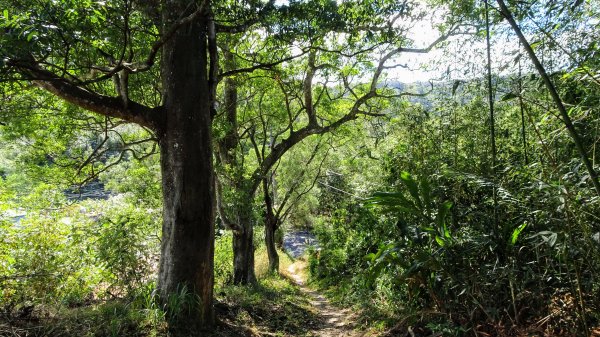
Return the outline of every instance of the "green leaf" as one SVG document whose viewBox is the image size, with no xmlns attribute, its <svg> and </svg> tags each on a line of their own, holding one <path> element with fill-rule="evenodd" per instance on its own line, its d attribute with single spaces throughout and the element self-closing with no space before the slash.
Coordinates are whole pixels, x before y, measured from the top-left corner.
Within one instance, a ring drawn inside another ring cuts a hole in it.
<svg viewBox="0 0 600 337">
<path fill-rule="evenodd" d="M 541 44 L 541 40 L 536 40 L 538 41 L 535 41 L 531 43 L 530 42 L 530 47 L 534 50 L 536 49 L 539 44 Z"/>
<path fill-rule="evenodd" d="M 404 171 L 403 171 L 400 176 L 400 177 L 402 181 L 409 191 L 410 194 L 417 204 L 420 209 L 423 209 L 423 205 L 420 198 L 419 193 L 418 187 L 416 182 L 408 172 Z"/>
<path fill-rule="evenodd" d="M 438 236 L 435 236 L 435 239 L 438 244 L 442 247 L 446 246 L 445 245 L 445 240 Z"/>
<path fill-rule="evenodd" d="M 416 208 L 414 204 L 410 201 L 400 192 L 376 192 L 369 198 L 365 202 L 365 206 L 373 206 L 378 205 L 393 211 L 393 210 L 397 210 L 401 212 L 406 212 L 415 213 Z"/>
<path fill-rule="evenodd" d="M 371 262 L 375 261 L 376 257 L 376 254 L 374 253 L 370 253 L 368 254 L 364 257 L 365 259 L 366 260 Z"/>
<path fill-rule="evenodd" d="M 8 9 L 4 9 L 3 12 L 3 16 L 5 20 L 9 20 L 9 13 Z"/>
<path fill-rule="evenodd" d="M 439 205 L 438 212 L 436 219 L 436 220 L 438 227 L 438 232 L 444 237 L 450 239 L 451 237 L 449 229 L 447 228 L 446 219 L 447 215 L 453 204 L 449 201 L 446 201 Z"/>
<path fill-rule="evenodd" d="M 543 242 L 547 244 L 551 247 L 553 247 L 556 243 L 558 236 L 559 235 L 555 232 L 549 231 L 541 231 L 529 237 L 531 239 L 539 236 L 540 237 L 542 238 Z"/>
<path fill-rule="evenodd" d="M 425 177 L 421 177 L 420 182 L 421 195 L 422 195 L 425 208 L 428 212 L 431 208 L 431 187 L 429 183 Z"/>
<path fill-rule="evenodd" d="M 518 97 L 519 96 L 514 93 L 510 92 L 511 93 L 508 93 L 503 96 L 502 95 L 501 101 L 507 101 Z"/>
<path fill-rule="evenodd" d="M 106 17 L 103 14 L 103 13 L 96 9 L 93 10 L 96 15 L 97 19 L 98 20 L 102 21 L 106 21 Z"/>
<path fill-rule="evenodd" d="M 513 230 L 511 237 L 510 243 L 513 247 L 515 245 L 520 234 L 526 226 L 528 224 L 525 222 Z"/>
<path fill-rule="evenodd" d="M 453 205 L 451 201 L 446 201 L 439 205 L 437 217 L 437 223 L 440 225 L 444 222 L 447 216 L 449 211 Z"/>
</svg>

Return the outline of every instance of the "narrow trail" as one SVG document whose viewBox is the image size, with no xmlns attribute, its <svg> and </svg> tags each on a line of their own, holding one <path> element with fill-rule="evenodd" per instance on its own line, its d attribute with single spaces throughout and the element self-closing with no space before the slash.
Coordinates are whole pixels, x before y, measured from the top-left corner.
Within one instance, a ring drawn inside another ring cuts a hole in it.
<svg viewBox="0 0 600 337">
<path fill-rule="evenodd" d="M 320 327 L 312 330 L 312 335 L 316 337 L 359 337 L 363 335 L 354 330 L 354 324 L 352 323 L 353 313 L 347 309 L 340 309 L 333 306 L 323 295 L 307 286 L 304 274 L 304 270 L 306 267 L 306 262 L 298 260 L 289 266 L 287 270 L 291 279 L 300 289 L 304 293 L 309 296 L 311 304 L 315 309 L 321 320 Z"/>
</svg>

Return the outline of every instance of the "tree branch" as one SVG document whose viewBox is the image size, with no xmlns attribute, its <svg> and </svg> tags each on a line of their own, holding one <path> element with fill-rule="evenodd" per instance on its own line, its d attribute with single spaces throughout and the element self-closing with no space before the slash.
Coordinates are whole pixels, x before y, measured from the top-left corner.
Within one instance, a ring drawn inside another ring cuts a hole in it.
<svg viewBox="0 0 600 337">
<path fill-rule="evenodd" d="M 315 62 L 316 54 L 316 50 L 311 50 L 308 56 L 308 60 L 306 76 L 303 85 L 304 103 L 304 107 L 308 116 L 309 124 L 310 125 L 316 126 L 317 124 L 313 102 L 312 88 L 313 80 L 316 70 Z"/>
<path fill-rule="evenodd" d="M 306 51 L 304 51 L 297 55 L 293 55 L 273 62 L 267 63 L 260 63 L 250 67 L 236 69 L 223 72 L 219 76 L 219 80 L 223 78 L 242 73 L 250 73 L 258 69 L 267 70 L 271 69 L 276 66 L 285 62 L 293 60 L 306 54 Z"/>
<path fill-rule="evenodd" d="M 151 68 L 154 64 L 158 52 L 165 43 L 182 27 L 193 22 L 202 15 L 205 14 L 205 10 L 207 7 L 209 0 L 203 0 L 202 2 L 194 12 L 188 16 L 178 20 L 171 26 L 167 32 L 162 35 L 160 39 L 155 42 L 152 46 L 150 52 L 145 61 L 145 62 L 139 65 L 131 65 L 131 72 L 139 72 L 147 70 Z"/>
<path fill-rule="evenodd" d="M 38 64 L 33 61 L 27 62 L 22 62 L 9 60 L 8 65 L 17 68 L 27 79 L 37 86 L 57 96 L 70 103 L 85 109 L 105 116 L 118 118 L 130 122 L 149 128 L 155 131 L 159 130 L 162 124 L 161 119 L 163 116 L 161 107 L 155 108 L 151 108 L 133 101 L 129 100 L 126 108 L 124 105 L 121 97 L 112 97 L 99 94 L 80 87 L 66 80 L 47 70 L 40 68 Z"/>
</svg>

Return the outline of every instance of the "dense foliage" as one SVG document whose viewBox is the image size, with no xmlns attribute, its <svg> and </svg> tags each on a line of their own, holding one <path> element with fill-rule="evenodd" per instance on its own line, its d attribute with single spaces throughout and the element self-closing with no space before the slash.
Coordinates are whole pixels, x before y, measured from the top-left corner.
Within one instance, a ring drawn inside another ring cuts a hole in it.
<svg viewBox="0 0 600 337">
<path fill-rule="evenodd" d="M 291 260 L 283 254 L 280 267 L 275 243 L 280 249 L 283 232 L 310 229 L 319 240 L 307 255 L 311 284 L 360 313 L 362 325 L 378 334 L 588 336 L 600 333 L 600 195 L 593 185 L 600 167 L 600 6 L 593 1 L 541 1 L 480 3 L 469 1 L 246 1 L 196 4 L 189 16 L 173 22 L 174 33 L 160 26 L 159 11 L 143 1 L 33 1 L 31 6 L 12 0 L 0 7 L 0 335 L 12 331 L 13 336 L 67 334 L 82 328 L 88 336 L 163 335 L 182 317 L 194 317 L 191 308 L 199 308 L 198 290 L 183 282 L 162 299 L 157 283 L 161 255 L 167 246 L 162 239 L 172 233 L 164 221 L 170 207 L 179 212 L 181 197 L 164 201 L 164 191 L 172 187 L 161 170 L 166 155 L 164 129 L 153 124 L 164 120 L 130 115 L 132 110 L 155 114 L 165 111 L 164 76 L 151 66 L 165 55 L 156 52 L 188 21 L 207 16 L 219 32 L 206 50 L 210 55 L 208 97 L 192 98 L 208 106 L 215 179 L 204 190 L 219 217 L 207 227 L 215 232 L 209 308 L 215 308 L 222 335 L 250 334 L 244 325 L 258 325 L 275 335 L 308 335 L 315 319 L 309 301 L 276 272 L 284 274 Z M 397 78 L 396 68 L 408 68 L 402 54 L 425 54 L 435 49 L 436 57 L 426 66 L 434 69 L 429 83 Z M 119 107 L 110 113 L 37 88 L 63 82 Z M 436 41 L 420 41 L 412 33 L 424 22 L 432 21 Z M 57 72 L 62 80 L 47 77 L 46 71 Z M 211 244 L 196 248 L 212 254 Z M 212 305 L 213 278 L 217 305 Z M 199 161 L 196 152 L 187 161 Z"/>
<path fill-rule="evenodd" d="M 331 289 L 344 302 L 359 305 L 374 318 L 406 317 L 399 325 L 426 324 L 431 330 L 460 335 L 472 331 L 491 333 L 519 334 L 528 329 L 543 331 L 550 335 L 583 335 L 598 323 L 599 289 L 597 272 L 600 263 L 598 221 L 600 202 L 575 150 L 560 121 L 556 119 L 536 76 L 530 75 L 525 78 L 505 77 L 495 79 L 495 90 L 502 93 L 496 105 L 498 134 L 498 165 L 495 176 L 491 169 L 487 118 L 487 109 L 478 80 L 461 83 L 460 90 L 443 85 L 426 105 L 418 103 L 407 109 L 390 108 L 393 118 L 384 123 L 385 137 L 361 160 L 370 161 L 367 171 L 383 172 L 381 180 L 373 180 L 359 199 L 348 196 L 358 191 L 356 177 L 344 170 L 352 170 L 354 165 L 346 160 L 336 161 L 335 168 L 345 174 L 334 175 L 338 187 L 348 193 L 321 188 L 323 205 L 320 222 L 316 226 L 321 248 L 311 256 L 311 270 L 316 282 Z M 599 115 L 596 106 L 578 102 L 571 111 L 595 159 L 599 151 L 589 140 L 597 141 Z M 591 82 L 580 82 L 576 85 L 588 88 L 589 99 L 598 95 L 598 86 Z M 555 74 L 560 87 L 572 85 L 569 74 Z M 524 88 L 520 95 L 514 93 L 517 82 Z"/>
</svg>

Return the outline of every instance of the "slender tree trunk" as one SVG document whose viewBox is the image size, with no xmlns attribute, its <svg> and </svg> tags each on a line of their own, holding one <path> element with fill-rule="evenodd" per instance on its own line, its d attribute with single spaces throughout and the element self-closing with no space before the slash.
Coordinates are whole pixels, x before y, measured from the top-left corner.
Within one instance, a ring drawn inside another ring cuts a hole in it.
<svg viewBox="0 0 600 337">
<path fill-rule="evenodd" d="M 509 23 L 515 32 L 541 77 L 553 100 L 560 114 L 562 122 L 564 123 L 580 155 L 589 175 L 598 196 L 600 196 L 600 184 L 597 173 L 594 168 L 589 158 L 578 133 L 570 118 L 558 93 L 554 85 L 540 61 L 531 46 L 528 42 L 515 20 L 511 12 L 506 5 L 503 0 L 497 0 L 502 15 Z"/>
<path fill-rule="evenodd" d="M 164 202 L 163 211 L 163 232 L 158 281 L 158 293 L 161 301 L 166 307 L 171 329 L 175 335 L 188 336 L 190 332 L 209 327 L 214 324 L 213 297 L 214 215 L 214 192 L 212 158 L 211 123 L 207 69 L 206 20 L 199 19 L 177 31 L 163 46 L 162 72 L 164 88 L 165 123 L 158 132 L 161 154 L 162 185 Z M 187 1 L 179 1 L 163 11 L 163 20 L 167 26 L 176 20 L 187 7 Z M 179 306 L 169 307 L 174 297 L 178 297 Z"/>
<path fill-rule="evenodd" d="M 497 171 L 497 154 L 495 130 L 494 98 L 492 84 L 491 59 L 490 27 L 489 20 L 489 6 L 487 0 L 485 3 L 486 39 L 487 66 L 487 76 L 488 98 L 490 117 L 490 136 L 492 156 L 492 169 L 491 169 L 493 185 L 493 206 L 494 226 L 493 231 L 498 232 L 498 198 L 496 173 Z M 496 237 L 500 237 L 497 234 Z"/>
<path fill-rule="evenodd" d="M 529 164 L 527 149 L 527 142 L 525 120 L 524 103 L 522 93 L 523 89 L 522 80 L 522 74 L 521 59 L 519 56 L 518 65 L 518 79 L 517 86 L 519 103 L 521 119 L 521 134 L 523 149 L 524 154 L 523 155 L 525 165 Z M 519 43 L 519 47 L 522 45 Z"/>
<path fill-rule="evenodd" d="M 234 271 L 233 282 L 238 285 L 251 284 L 256 283 L 256 278 L 254 270 L 254 255 L 253 232 L 253 226 L 244 226 L 245 230 L 240 233 L 234 233 L 233 241 L 234 259 Z"/>
<path fill-rule="evenodd" d="M 279 269 L 279 257 L 276 249 L 275 238 L 275 233 L 277 228 L 275 218 L 267 216 L 265 226 L 265 240 L 268 257 L 269 263 L 269 271 L 272 273 L 278 273 Z"/>
<path fill-rule="evenodd" d="M 234 232 L 233 241 L 234 263 L 234 271 L 233 280 L 234 284 L 251 284 L 256 282 L 256 278 L 254 268 L 254 234 L 252 210 L 252 200 L 251 196 L 246 198 L 240 198 L 240 200 L 237 204 L 238 208 L 238 224 L 242 227 L 242 231 Z"/>
<path fill-rule="evenodd" d="M 273 208 L 273 199 L 269 191 L 269 185 L 266 178 L 263 180 L 263 184 L 264 200 L 266 208 L 265 215 L 265 242 L 269 263 L 269 271 L 272 273 L 278 273 L 279 269 L 279 257 L 276 249 L 275 240 L 275 233 L 277 229 L 278 222 L 277 217 L 274 213 Z"/>
<path fill-rule="evenodd" d="M 224 81 L 224 103 L 226 127 L 226 133 L 219 143 L 221 161 L 228 166 L 233 175 L 231 178 L 233 182 L 231 187 L 235 192 L 235 199 L 234 220 L 241 230 L 234 232 L 233 239 L 234 266 L 233 279 L 234 284 L 246 284 L 256 282 L 254 268 L 253 215 L 252 217 L 253 192 L 247 192 L 247 189 L 240 164 L 237 160 L 235 152 L 239 142 L 237 118 L 238 92 L 236 80 L 228 76 Z M 224 61 L 223 65 L 226 70 L 235 70 L 235 61 L 234 54 L 225 46 L 223 50 Z"/>
</svg>

